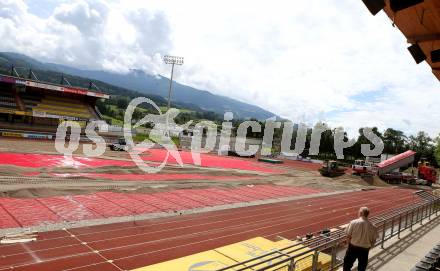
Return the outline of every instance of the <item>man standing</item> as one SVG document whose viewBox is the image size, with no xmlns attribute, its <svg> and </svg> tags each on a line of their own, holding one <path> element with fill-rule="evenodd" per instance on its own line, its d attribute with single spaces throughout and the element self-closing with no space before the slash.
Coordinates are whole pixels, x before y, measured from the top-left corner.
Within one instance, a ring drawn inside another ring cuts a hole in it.
<svg viewBox="0 0 440 271">
<path fill-rule="evenodd" d="M 361 207 L 359 211 L 359 218 L 351 221 L 346 230 L 347 237 L 348 241 L 348 248 L 345 255 L 344 260 L 343 271 L 350 271 L 357 258 L 358 261 L 358 271 L 365 271 L 368 263 L 368 256 L 370 248 L 374 246 L 375 243 L 378 236 L 377 228 L 368 220 L 369 210 L 367 207 Z"/>
</svg>

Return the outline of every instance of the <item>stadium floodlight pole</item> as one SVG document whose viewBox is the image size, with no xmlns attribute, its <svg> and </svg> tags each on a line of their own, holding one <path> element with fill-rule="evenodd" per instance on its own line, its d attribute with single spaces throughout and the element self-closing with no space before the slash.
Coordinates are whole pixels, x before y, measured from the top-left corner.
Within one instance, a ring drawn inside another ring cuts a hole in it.
<svg viewBox="0 0 440 271">
<path fill-rule="evenodd" d="M 176 65 L 183 65 L 184 61 L 184 57 L 166 55 L 164 57 L 164 62 L 167 64 L 171 64 L 172 66 L 171 71 L 170 82 L 169 86 L 168 99 L 167 110 L 171 109 L 170 108 L 170 103 L 172 88 L 173 77 L 174 67 Z"/>
</svg>

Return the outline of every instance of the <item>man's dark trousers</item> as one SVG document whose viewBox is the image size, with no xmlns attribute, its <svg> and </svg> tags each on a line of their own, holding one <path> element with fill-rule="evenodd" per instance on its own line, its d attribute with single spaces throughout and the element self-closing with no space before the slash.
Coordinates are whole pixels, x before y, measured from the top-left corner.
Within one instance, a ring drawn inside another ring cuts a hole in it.
<svg viewBox="0 0 440 271">
<path fill-rule="evenodd" d="M 365 271 L 368 263 L 368 259 L 369 249 L 355 246 L 349 244 L 346 254 L 344 258 L 343 271 L 350 271 L 357 258 L 358 261 L 358 271 Z"/>
</svg>

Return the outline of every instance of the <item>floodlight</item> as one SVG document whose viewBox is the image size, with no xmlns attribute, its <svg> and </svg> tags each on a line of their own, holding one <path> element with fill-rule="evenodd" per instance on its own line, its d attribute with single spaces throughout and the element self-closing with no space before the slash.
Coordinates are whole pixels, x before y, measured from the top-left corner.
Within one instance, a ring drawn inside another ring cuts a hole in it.
<svg viewBox="0 0 440 271">
<path fill-rule="evenodd" d="M 184 59 L 183 57 L 175 56 L 165 55 L 164 58 L 164 62 L 167 64 L 179 65 L 183 65 L 184 61 Z"/>
<path fill-rule="evenodd" d="M 170 64 L 172 65 L 171 72 L 169 89 L 168 96 L 168 101 L 167 108 L 169 111 L 170 107 L 170 103 L 172 87 L 173 78 L 174 66 L 177 65 L 183 65 L 184 63 L 184 58 L 179 56 L 177 56 L 165 55 L 163 59 L 166 64 Z"/>
</svg>

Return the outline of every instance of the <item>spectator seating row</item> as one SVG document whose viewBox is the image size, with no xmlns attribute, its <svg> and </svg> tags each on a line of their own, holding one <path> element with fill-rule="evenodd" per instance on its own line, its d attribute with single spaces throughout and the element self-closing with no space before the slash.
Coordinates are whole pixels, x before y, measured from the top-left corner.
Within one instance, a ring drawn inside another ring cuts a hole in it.
<svg viewBox="0 0 440 271">
<path fill-rule="evenodd" d="M 17 105 L 15 101 L 15 98 L 11 92 L 0 90 L 0 108 L 8 110 L 15 110 L 17 109 Z"/>
<path fill-rule="evenodd" d="M 77 100 L 68 98 L 51 96 L 47 96 L 42 98 L 40 102 L 35 105 L 32 110 L 45 112 L 48 114 L 76 117 L 86 119 L 93 118 L 87 105 Z"/>
<path fill-rule="evenodd" d="M 440 270 L 440 243 L 439 243 L 430 250 L 425 256 L 425 257 L 418 262 L 411 270 L 412 271 L 436 271 Z"/>
<path fill-rule="evenodd" d="M 17 106 L 15 94 L 7 90 L 0 90 L 0 112 L 13 114 L 23 106 L 23 108 L 26 112 L 27 115 L 32 115 L 34 111 L 43 112 L 46 114 L 62 116 L 74 117 L 82 119 L 91 119 L 96 118 L 94 111 L 87 103 L 80 101 L 82 100 L 67 97 L 47 95 L 43 93 L 33 92 L 18 92 L 18 98 L 23 105 Z"/>
</svg>

